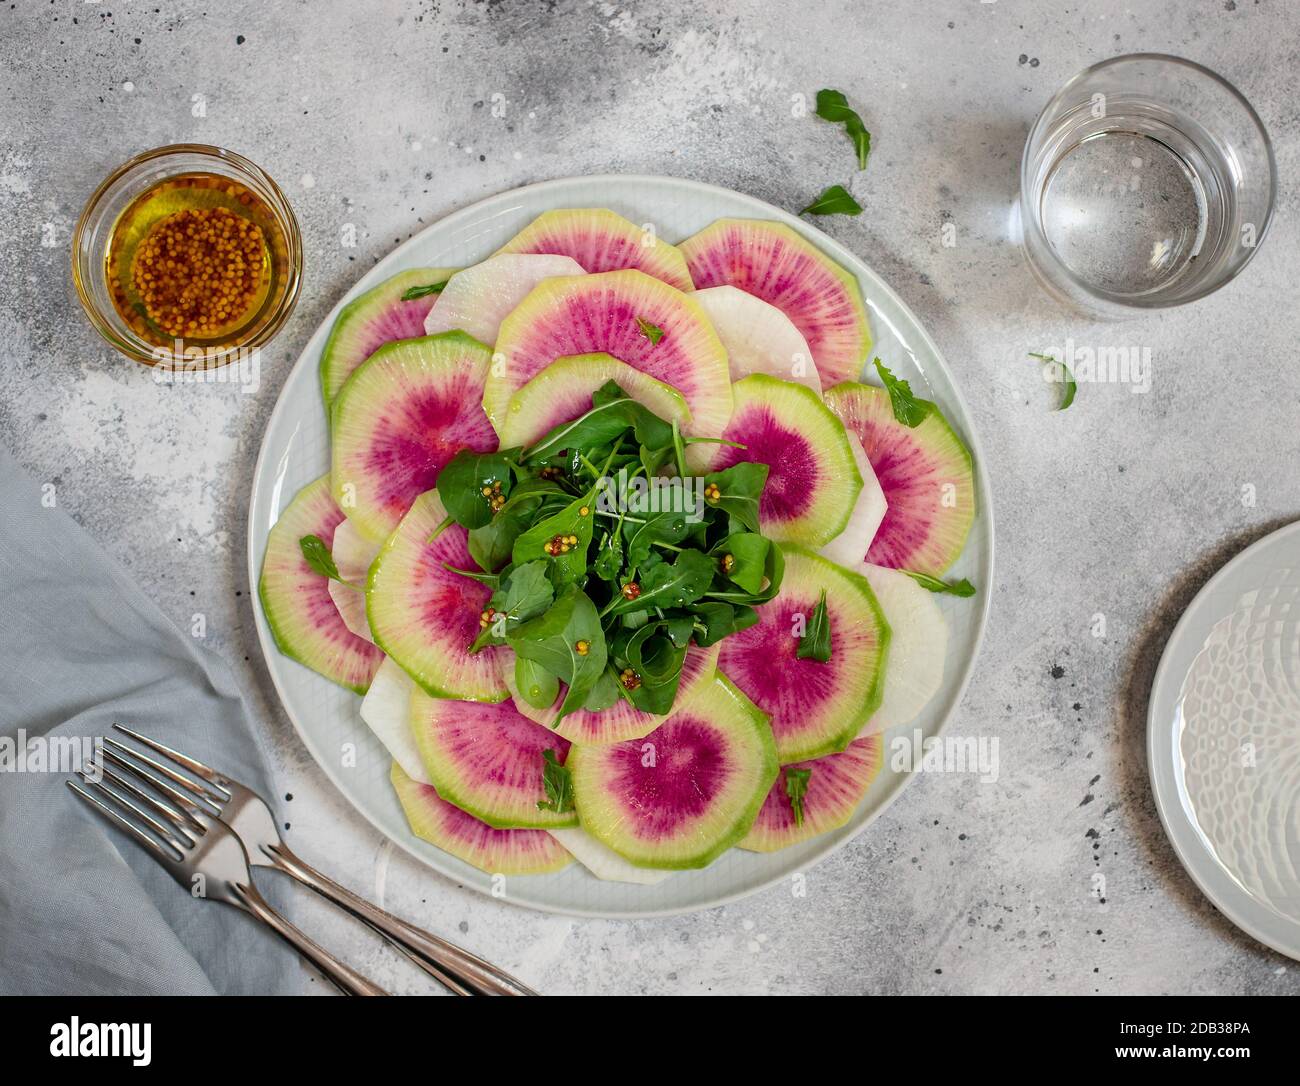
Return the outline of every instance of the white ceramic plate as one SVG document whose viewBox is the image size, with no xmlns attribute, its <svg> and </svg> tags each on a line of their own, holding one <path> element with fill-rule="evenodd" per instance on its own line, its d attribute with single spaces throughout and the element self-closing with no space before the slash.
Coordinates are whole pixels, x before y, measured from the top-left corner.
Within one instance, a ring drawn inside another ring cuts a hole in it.
<svg viewBox="0 0 1300 1086">
<path fill-rule="evenodd" d="M 897 730 L 910 737 L 915 726 L 927 736 L 936 734 L 954 712 L 969 678 L 983 632 L 992 590 L 993 528 L 989 488 L 979 445 L 967 410 L 936 346 L 901 299 L 856 256 L 806 223 L 766 203 L 717 187 L 670 177 L 598 176 L 543 182 L 498 195 L 451 214 L 402 244 L 363 277 L 338 306 L 398 271 L 421 266 L 464 267 L 483 260 L 541 212 L 562 207 L 608 207 L 639 224 L 652 223 L 661 238 L 681 240 L 721 217 L 773 219 L 793 227 L 858 277 L 870 314 L 876 353 L 919 394 L 937 402 L 974 454 L 978 512 L 964 553 L 950 574 L 971 579 L 980 589 L 974 599 L 939 598 L 951 630 L 944 686 L 922 716 Z M 911 774 L 892 771 L 887 761 L 851 822 L 839 830 L 771 855 L 731 850 L 705 870 L 677 873 L 655 886 L 600 882 L 575 863 L 560 873 L 509 879 L 505 897 L 515 903 L 543 910 L 585 916 L 640 917 L 694 910 L 725 903 L 803 871 L 864 829 L 908 783 Z M 258 602 L 257 630 L 269 669 L 288 716 L 322 769 L 361 813 L 392 840 L 442 874 L 488 894 L 492 889 L 491 877 L 425 843 L 410 832 L 389 782 L 390 757 L 358 717 L 358 698 L 279 654 Z M 250 507 L 248 553 L 251 583 L 257 583 L 268 531 L 298 489 L 329 470 L 329 441 L 316 367 L 337 308 L 313 334 L 289 376 L 270 419 L 256 466 Z M 349 765 L 344 751 L 355 748 L 355 765 Z"/>
<path fill-rule="evenodd" d="M 1156 673 L 1149 710 L 1148 753 L 1154 794 L 1164 827 L 1183 865 L 1207 897 L 1241 929 L 1276 950 L 1300 961 L 1300 522 L 1274 532 L 1236 555 L 1202 588 L 1175 627 Z"/>
</svg>

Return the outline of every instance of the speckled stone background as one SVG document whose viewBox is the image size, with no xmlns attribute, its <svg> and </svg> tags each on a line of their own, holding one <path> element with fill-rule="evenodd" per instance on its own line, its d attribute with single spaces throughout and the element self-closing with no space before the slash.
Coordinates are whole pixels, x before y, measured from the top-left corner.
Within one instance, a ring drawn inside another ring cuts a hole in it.
<svg viewBox="0 0 1300 1086">
<path fill-rule="evenodd" d="M 1300 282 L 1294 179 L 1300 142 L 1300 13 L 1282 2 L 1140 2 L 763 3 L 722 0 L 659 3 L 255 2 L 17 0 L 0 5 L 0 437 L 183 628 L 204 613 L 210 647 L 238 669 L 273 747 L 290 839 L 303 853 L 435 929 L 449 932 L 547 992 L 1126 992 L 1300 993 L 1300 969 L 1236 931 L 1197 892 L 1166 844 L 1150 798 L 1144 756 L 1145 705 L 1156 659 L 1178 613 L 1213 569 L 1249 541 L 1300 514 L 1296 282 Z M 1000 737 L 1001 778 L 993 785 L 965 776 L 923 776 L 863 836 L 812 872 L 806 899 L 781 888 L 705 914 L 635 923 L 590 922 L 536 915 L 469 894 L 385 846 L 311 763 L 278 708 L 256 646 L 244 558 L 245 514 L 256 448 L 282 381 L 308 334 L 360 273 L 423 224 L 488 194 L 553 176 L 616 171 L 675 174 L 733 187 L 795 210 L 830 181 L 852 182 L 866 213 L 819 223 L 881 271 L 934 332 L 977 418 L 995 491 L 998 566 L 989 636 L 956 728 Z M 1282 187 L 1274 230 L 1241 280 L 1199 305 L 1120 325 L 1091 325 L 1066 315 L 1036 289 L 1008 232 L 1026 126 L 1065 78 L 1098 59 L 1139 49 L 1183 54 L 1227 75 L 1257 107 L 1276 142 Z M 228 145 L 261 163 L 286 187 L 305 232 L 307 282 L 297 313 L 264 361 L 262 391 L 156 386 L 147 371 L 105 353 L 80 312 L 68 278 L 70 232 L 87 195 L 109 170 L 136 151 L 179 140 Z M 1025 353 L 1073 338 L 1077 345 L 1149 347 L 1154 380 L 1145 396 L 1119 384 L 1085 384 L 1065 414 Z M 323 940 L 395 990 L 425 990 L 421 974 L 301 894 L 302 918 Z M 860 106 L 876 143 L 869 170 L 855 178 L 849 145 L 831 125 L 792 116 L 791 95 L 839 86 Z M 359 229 L 355 249 L 339 243 L 345 222 Z"/>
</svg>

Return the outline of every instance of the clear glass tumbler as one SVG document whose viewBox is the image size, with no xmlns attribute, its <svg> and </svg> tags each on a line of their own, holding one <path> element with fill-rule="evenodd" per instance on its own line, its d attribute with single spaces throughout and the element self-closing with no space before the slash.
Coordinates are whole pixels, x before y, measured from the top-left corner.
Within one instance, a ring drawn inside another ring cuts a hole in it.
<svg viewBox="0 0 1300 1086">
<path fill-rule="evenodd" d="M 1235 88 L 1208 69 L 1184 59 L 1156 54 L 1132 54 L 1101 62 L 1076 75 L 1049 102 L 1030 131 L 1021 166 L 1020 215 L 1024 246 L 1031 268 L 1052 295 L 1093 315 L 1118 319 L 1144 310 L 1180 305 L 1206 296 L 1239 274 L 1264 240 L 1273 212 L 1277 180 L 1272 144 L 1256 112 Z"/>
</svg>

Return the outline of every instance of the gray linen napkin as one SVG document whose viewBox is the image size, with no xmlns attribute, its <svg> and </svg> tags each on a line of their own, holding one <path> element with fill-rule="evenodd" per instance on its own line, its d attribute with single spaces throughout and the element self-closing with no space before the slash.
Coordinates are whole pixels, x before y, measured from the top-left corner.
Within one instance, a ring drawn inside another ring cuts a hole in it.
<svg viewBox="0 0 1300 1086">
<path fill-rule="evenodd" d="M 42 504 L 42 490 L 0 446 L 0 737 L 103 736 L 118 721 L 206 761 L 270 797 L 269 777 L 238 688 L 226 665 L 177 629 L 107 555 L 60 509 Z M 0 772 L 0 994 L 146 994 L 279 993 L 293 991 L 301 971 L 292 952 L 248 916 L 223 904 L 192 899 L 133 841 L 107 824 L 66 788 L 64 772 Z M 282 876 L 267 872 L 258 885 L 272 901 L 280 897 Z"/>
</svg>

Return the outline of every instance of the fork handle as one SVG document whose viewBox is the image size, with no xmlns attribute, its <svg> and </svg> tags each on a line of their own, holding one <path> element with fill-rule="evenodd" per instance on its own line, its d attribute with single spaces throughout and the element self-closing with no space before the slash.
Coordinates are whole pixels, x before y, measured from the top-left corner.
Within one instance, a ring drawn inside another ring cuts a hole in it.
<svg viewBox="0 0 1300 1086">
<path fill-rule="evenodd" d="M 332 955 L 284 918 L 264 900 L 254 886 L 250 884 L 233 884 L 232 889 L 244 908 L 282 938 L 346 995 L 363 996 L 382 996 L 388 993 Z"/>
<path fill-rule="evenodd" d="M 497 995 L 528 996 L 538 994 L 503 971 L 471 953 L 397 917 L 363 899 L 316 870 L 298 857 L 285 844 L 263 846 L 263 850 L 279 869 L 364 922 L 400 950 L 419 967 L 454 993 L 461 995 Z"/>
</svg>

